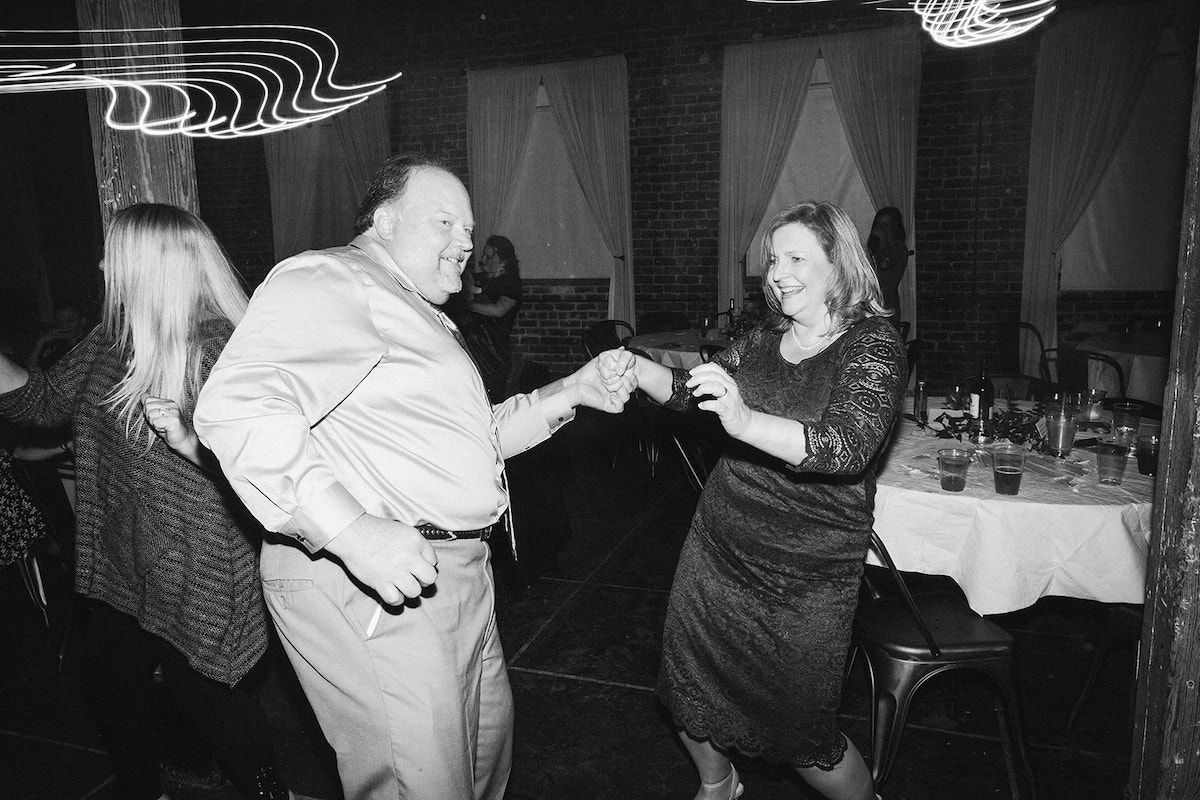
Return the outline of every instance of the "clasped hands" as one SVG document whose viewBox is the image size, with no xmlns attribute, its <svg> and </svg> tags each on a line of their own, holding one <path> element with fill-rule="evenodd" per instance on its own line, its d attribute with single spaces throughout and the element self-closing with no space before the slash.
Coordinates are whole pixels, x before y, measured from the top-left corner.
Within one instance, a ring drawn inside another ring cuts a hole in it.
<svg viewBox="0 0 1200 800">
<path fill-rule="evenodd" d="M 695 366 L 690 370 L 686 386 L 698 402 L 696 407 L 716 414 L 727 433 L 738 439 L 750 423 L 751 411 L 744 401 L 738 386 L 732 375 L 719 364 L 710 362 Z M 631 392 L 639 387 L 639 369 L 655 369 L 666 372 L 666 367 L 641 359 L 622 348 L 602 353 L 597 360 L 602 386 Z M 657 381 L 664 384 L 664 394 L 669 394 L 670 380 L 665 375 Z M 654 396 L 654 392 L 647 387 L 647 392 L 659 402 L 664 402 L 669 398 Z"/>
</svg>

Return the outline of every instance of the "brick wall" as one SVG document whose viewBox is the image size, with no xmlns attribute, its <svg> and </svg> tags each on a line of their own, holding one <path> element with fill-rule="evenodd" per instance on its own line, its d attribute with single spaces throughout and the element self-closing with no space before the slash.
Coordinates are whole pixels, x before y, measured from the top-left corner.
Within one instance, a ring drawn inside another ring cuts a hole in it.
<svg viewBox="0 0 1200 800">
<path fill-rule="evenodd" d="M 993 320 L 1020 317 L 1028 159 L 1037 36 L 1027 36 L 985 48 L 953 50 L 928 45 L 924 48 L 917 148 L 914 239 L 917 292 L 917 326 L 922 342 L 918 371 L 933 386 L 949 385 L 978 370 L 978 357 L 989 352 Z"/>
<path fill-rule="evenodd" d="M 563 3 L 558 0 L 509 0 L 491 3 L 448 3 L 443 0 L 361 0 L 355 3 L 299 2 L 279 4 L 252 5 L 244 14 L 324 28 L 344 46 L 341 68 L 349 78 L 370 78 L 405 70 L 389 90 L 393 150 L 417 149 L 443 156 L 467 182 L 467 70 L 624 54 L 629 74 L 631 187 L 635 297 L 639 314 L 658 308 L 682 311 L 694 319 L 715 310 L 719 184 L 721 53 L 727 44 L 912 22 L 910 17 L 847 4 L 768 5 L 728 0 L 615 0 L 605 3 Z M 919 369 L 933 386 L 954 382 L 975 367 L 977 356 L 988 349 L 987 332 L 993 319 L 1019 317 L 1025 205 L 1037 31 L 1011 41 L 968 50 L 948 50 L 925 41 L 918 131 L 914 267 L 918 287 L 917 326 L 924 343 Z M 255 283 L 270 262 L 270 217 L 261 142 L 197 144 L 201 208 L 248 277 Z M 579 334 L 588 322 L 606 317 L 606 290 L 592 280 L 575 283 L 531 282 L 515 333 L 517 347 L 558 373 L 580 364 Z M 1076 316 L 1092 313 L 1087 302 L 1066 299 L 1059 324 L 1071 331 Z M 1060 10 L 1096 4 L 1093 0 L 1063 0 Z M 749 281 L 746 296 L 758 297 L 757 282 Z"/>
<path fill-rule="evenodd" d="M 593 323 L 607 318 L 608 280 L 595 279 L 570 281 L 542 280 L 524 280 L 523 304 L 513 334 L 514 349 L 534 360 L 547 365 L 567 365 L 583 363 L 587 358 L 581 342 L 582 333 Z M 557 371 L 566 371 L 562 366 Z"/>
</svg>

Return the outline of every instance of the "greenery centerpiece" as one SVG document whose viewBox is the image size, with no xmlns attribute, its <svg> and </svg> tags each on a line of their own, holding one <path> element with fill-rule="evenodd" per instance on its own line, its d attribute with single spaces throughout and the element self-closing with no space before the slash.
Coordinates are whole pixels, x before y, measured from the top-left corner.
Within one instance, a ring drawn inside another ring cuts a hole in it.
<svg viewBox="0 0 1200 800">
<path fill-rule="evenodd" d="M 994 411 L 991 423 L 992 441 L 1006 441 L 1015 444 L 1028 444 L 1031 450 L 1040 450 L 1045 440 L 1045 435 L 1037 426 L 1043 415 L 1039 410 L 1025 410 L 1014 409 L 1003 411 Z M 938 438 L 963 440 L 969 436 L 969 426 L 973 418 L 965 414 L 952 415 L 948 412 L 943 412 L 926 423 L 918 422 L 918 426 L 933 431 Z"/>
</svg>

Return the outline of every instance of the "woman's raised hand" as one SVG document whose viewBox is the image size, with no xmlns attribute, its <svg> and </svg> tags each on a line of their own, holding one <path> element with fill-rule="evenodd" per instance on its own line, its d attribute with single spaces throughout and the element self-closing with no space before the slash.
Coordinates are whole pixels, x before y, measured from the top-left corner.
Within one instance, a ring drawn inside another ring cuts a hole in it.
<svg viewBox="0 0 1200 800">
<path fill-rule="evenodd" d="M 717 414 L 724 429 L 732 437 L 739 438 L 749 425 L 752 412 L 742 398 L 736 380 L 722 367 L 718 363 L 709 362 L 698 365 L 690 370 L 690 376 L 686 385 L 698 401 L 697 408 Z"/>
<path fill-rule="evenodd" d="M 147 395 L 142 399 L 142 409 L 147 422 L 157 435 L 172 449 L 178 451 L 185 447 L 195 435 L 190 425 L 183 420 L 181 408 L 176 401 Z"/>
</svg>

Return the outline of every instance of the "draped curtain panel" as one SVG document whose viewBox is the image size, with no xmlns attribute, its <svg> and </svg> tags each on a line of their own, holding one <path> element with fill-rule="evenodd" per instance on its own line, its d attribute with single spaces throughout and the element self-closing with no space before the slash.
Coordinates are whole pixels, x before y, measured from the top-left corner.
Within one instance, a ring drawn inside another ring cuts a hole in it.
<svg viewBox="0 0 1200 800">
<path fill-rule="evenodd" d="M 320 130 L 316 124 L 263 136 L 270 191 L 274 252 L 276 262 L 309 248 L 319 193 L 317 181 L 320 141 Z"/>
<path fill-rule="evenodd" d="M 279 261 L 305 250 L 345 244 L 351 238 L 353 218 L 375 172 L 389 152 L 386 96 L 383 92 L 322 122 L 263 136 L 270 188 L 275 258 Z"/>
<path fill-rule="evenodd" d="M 379 93 L 367 101 L 335 116 L 332 131 L 337 147 L 336 152 L 338 164 L 348 179 L 349 187 L 353 194 L 355 212 L 365 194 L 376 171 L 389 154 L 389 139 L 387 118 L 388 106 L 385 93 Z"/>
<path fill-rule="evenodd" d="M 875 208 L 894 206 L 901 211 L 908 234 L 908 246 L 920 253 L 916 245 L 914 202 L 916 137 L 921 69 L 921 33 L 916 25 L 824 37 L 820 39 L 821 54 L 826 63 L 835 100 L 854 158 Z M 901 281 L 899 318 L 911 322 L 910 336 L 916 338 L 915 261 L 911 261 Z"/>
<path fill-rule="evenodd" d="M 485 237 L 497 222 L 511 191 L 529 130 L 539 84 L 544 85 L 576 177 L 615 263 L 610 281 L 609 316 L 614 318 L 634 320 L 631 205 L 630 200 L 628 85 L 624 56 L 474 72 L 468 74 L 469 104 L 469 157 L 477 230 Z"/>
<path fill-rule="evenodd" d="M 544 70 L 543 79 L 555 119 L 558 124 L 578 180 L 614 261 L 609 298 L 609 318 L 633 321 L 635 317 L 633 282 L 629 147 L 628 83 L 624 56 L 616 56 L 585 61 L 554 64 Z"/>
<path fill-rule="evenodd" d="M 1063 14 L 1043 35 L 1038 55 L 1032 126 L 1022 294 L 1022 320 L 1033 324 L 1041 331 L 1048 347 L 1057 347 L 1058 274 L 1055 253 L 1073 229 L 1091 199 L 1125 131 L 1136 100 L 1155 55 L 1164 18 L 1158 5 L 1106 7 L 1076 14 Z M 1029 343 L 1021 354 L 1023 372 L 1035 375 L 1039 355 Z"/>
<path fill-rule="evenodd" d="M 816 38 L 726 46 L 724 53 L 723 72 L 719 217 L 718 308 L 725 308 L 731 299 L 742 306 L 744 267 L 742 261 L 761 220 L 779 177 L 798 123 L 819 48 Z"/>
<path fill-rule="evenodd" d="M 473 210 L 475 215 L 477 247 L 482 251 L 482 243 L 494 233 L 510 195 L 533 118 L 541 72 L 538 66 L 468 72 L 468 152 Z"/>
</svg>

